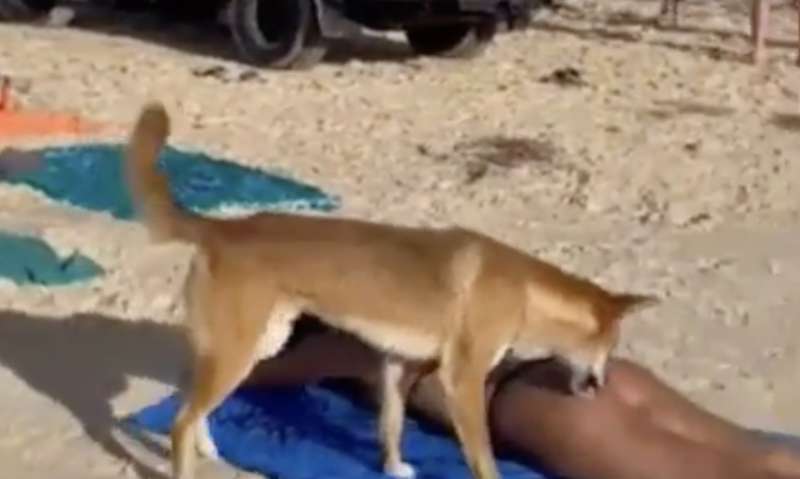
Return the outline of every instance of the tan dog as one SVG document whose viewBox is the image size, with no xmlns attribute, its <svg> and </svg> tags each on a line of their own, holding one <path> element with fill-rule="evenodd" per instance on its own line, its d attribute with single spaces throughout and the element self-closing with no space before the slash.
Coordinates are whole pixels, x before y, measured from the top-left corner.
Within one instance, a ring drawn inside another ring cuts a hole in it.
<svg viewBox="0 0 800 479">
<path fill-rule="evenodd" d="M 405 401 L 400 385 L 406 361 L 434 362 L 444 388 L 452 421 L 470 469 L 478 479 L 495 479 L 497 475 L 486 423 L 485 376 L 506 354 L 522 360 L 553 356 L 564 358 L 575 370 L 574 391 L 603 385 L 605 363 L 617 340 L 620 318 L 637 307 L 655 303 L 655 298 L 609 292 L 478 233 L 459 229 L 417 229 L 344 219 L 268 213 L 235 220 L 208 219 L 179 209 L 170 197 L 167 181 L 155 164 L 169 134 L 169 119 L 161 104 L 150 104 L 143 109 L 130 140 L 127 163 L 130 185 L 150 231 L 159 239 L 185 241 L 198 246 L 185 287 L 190 341 L 194 348 L 193 385 L 172 428 L 173 473 L 176 478 L 192 478 L 195 446 L 206 455 L 216 455 L 206 427 L 206 416 L 246 377 L 256 361 L 275 355 L 288 339 L 294 321 L 302 311 L 312 314 L 331 326 L 354 334 L 385 354 L 380 427 L 385 472 L 396 476 L 411 477 L 415 470 L 401 459 L 400 445 Z"/>
<path fill-rule="evenodd" d="M 769 29 L 770 0 L 752 0 L 751 7 L 751 40 L 753 47 L 751 54 L 751 60 L 754 65 L 762 64 L 766 58 L 766 40 Z M 661 0 L 660 16 L 673 26 L 677 26 L 679 13 L 678 10 L 680 0 Z M 794 0 L 794 4 L 797 10 L 798 30 L 798 47 L 797 62 L 800 66 L 800 0 Z"/>
</svg>

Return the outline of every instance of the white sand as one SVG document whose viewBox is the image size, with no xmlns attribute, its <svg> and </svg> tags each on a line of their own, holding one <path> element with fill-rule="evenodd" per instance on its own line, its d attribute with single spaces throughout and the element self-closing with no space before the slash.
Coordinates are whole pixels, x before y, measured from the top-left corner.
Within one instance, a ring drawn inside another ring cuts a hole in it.
<svg viewBox="0 0 800 479">
<path fill-rule="evenodd" d="M 798 394 L 800 286 L 800 165 L 796 156 L 800 148 L 800 70 L 793 66 L 794 50 L 786 46 L 771 48 L 771 64 L 762 72 L 736 59 L 747 50 L 745 1 L 725 0 L 725 7 L 690 3 L 684 16 L 685 32 L 662 32 L 624 22 L 633 12 L 648 16 L 658 9 L 657 2 L 578 2 L 579 10 L 544 16 L 538 29 L 504 35 L 479 59 L 463 62 L 403 57 L 405 49 L 358 42 L 350 58 L 340 50 L 336 60 L 299 73 L 262 71 L 258 81 L 234 82 L 192 77 L 193 68 L 222 64 L 235 76 L 246 67 L 213 55 L 232 52 L 225 39 L 183 31 L 151 41 L 129 37 L 119 22 L 106 21 L 119 36 L 83 30 L 0 25 L 0 71 L 18 78 L 28 105 L 73 112 L 119 125 L 124 134 L 141 103 L 155 96 L 167 102 L 175 118 L 174 144 L 202 149 L 251 165 L 283 171 L 343 196 L 343 214 L 413 224 L 457 223 L 477 228 L 611 286 L 660 294 L 666 303 L 628 323 L 621 353 L 643 362 L 699 403 L 748 426 L 800 433 Z M 0 284 L 0 439 L 0 475 L 7 477 L 135 477 L 136 469 L 97 444 L 113 417 L 158 400 L 170 390 L 183 361 L 181 345 L 172 326 L 181 316 L 178 289 L 189 250 L 180 246 L 150 246 L 140 226 L 61 206 L 25 188 L 1 186 L 0 228 L 37 232 L 64 252 L 79 248 L 110 271 L 106 277 L 88 283 L 48 290 Z M 500 135 L 541 139 L 554 147 L 554 159 L 510 168 L 490 167 L 482 178 L 467 183 L 478 154 L 458 144 Z M 536 81 L 559 67 L 578 67 L 589 87 L 567 88 Z M 775 15 L 774 38 L 788 42 L 797 35 L 787 12 Z M 162 42 L 177 39 L 207 53 L 191 53 Z M 163 465 L 164 459 L 133 448 L 152 465 Z M 207 477 L 234 477 L 234 471 L 220 473 L 205 465 Z"/>
</svg>

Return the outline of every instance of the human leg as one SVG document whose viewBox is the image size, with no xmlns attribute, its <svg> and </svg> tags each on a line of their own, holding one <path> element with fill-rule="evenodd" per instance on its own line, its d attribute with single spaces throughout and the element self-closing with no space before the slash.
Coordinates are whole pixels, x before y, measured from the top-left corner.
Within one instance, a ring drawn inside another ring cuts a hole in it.
<svg viewBox="0 0 800 479">
<path fill-rule="evenodd" d="M 634 410 L 658 427 L 690 440 L 714 446 L 723 449 L 750 449 L 758 440 L 752 433 L 701 408 L 657 378 L 652 372 L 641 366 L 627 360 L 614 360 L 613 366 L 609 371 L 609 388 L 607 392 L 623 405 Z"/>
<path fill-rule="evenodd" d="M 800 64 L 800 0 L 795 0 L 794 5 L 796 10 L 798 34 L 798 47 L 796 61 L 799 66 Z"/>
<path fill-rule="evenodd" d="M 617 360 L 611 374 L 613 387 L 610 391 L 616 395 L 622 403 L 636 409 L 656 426 L 688 440 L 743 456 L 755 454 L 761 456 L 771 470 L 800 477 L 800 451 L 779 443 L 766 441 L 764 436 L 734 424 L 698 406 L 658 379 L 653 373 L 638 365 L 629 361 Z"/>
<path fill-rule="evenodd" d="M 763 63 L 766 57 L 765 46 L 769 23 L 770 4 L 770 0 L 753 0 L 751 8 L 751 34 L 752 50 L 751 57 L 752 63 L 757 65 Z"/>
</svg>

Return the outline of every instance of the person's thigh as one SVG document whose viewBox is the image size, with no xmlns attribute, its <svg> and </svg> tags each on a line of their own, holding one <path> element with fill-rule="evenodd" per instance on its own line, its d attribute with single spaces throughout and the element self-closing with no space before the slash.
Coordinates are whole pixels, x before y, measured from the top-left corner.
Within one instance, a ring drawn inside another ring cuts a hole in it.
<svg viewBox="0 0 800 479">
<path fill-rule="evenodd" d="M 747 452 L 756 446 L 757 439 L 754 434 L 698 406 L 659 379 L 652 372 L 641 366 L 626 360 L 614 360 L 609 371 L 608 384 L 610 393 L 614 394 L 621 403 L 635 410 L 652 422 L 655 427 L 661 428 L 689 440 L 728 450 Z"/>
</svg>

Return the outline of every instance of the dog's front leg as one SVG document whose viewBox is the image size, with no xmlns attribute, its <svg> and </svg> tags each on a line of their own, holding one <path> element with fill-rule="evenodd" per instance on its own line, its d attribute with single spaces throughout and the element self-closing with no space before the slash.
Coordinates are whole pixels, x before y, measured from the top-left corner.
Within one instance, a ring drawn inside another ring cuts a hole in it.
<svg viewBox="0 0 800 479">
<path fill-rule="evenodd" d="M 380 417 L 379 420 L 380 434 L 383 450 L 383 466 L 385 474 L 406 479 L 415 476 L 415 469 L 410 465 L 402 460 L 401 443 L 405 410 L 406 394 L 403 385 L 404 365 L 399 359 L 386 356 L 382 366 Z"/>
<path fill-rule="evenodd" d="M 445 393 L 446 402 L 456 434 L 461 444 L 462 450 L 470 470 L 476 479 L 499 479 L 487 424 L 487 410 L 485 392 L 485 379 L 491 367 L 493 354 L 474 356 L 469 355 L 456 357 L 451 356 L 442 363 L 439 370 L 440 379 Z"/>
</svg>

